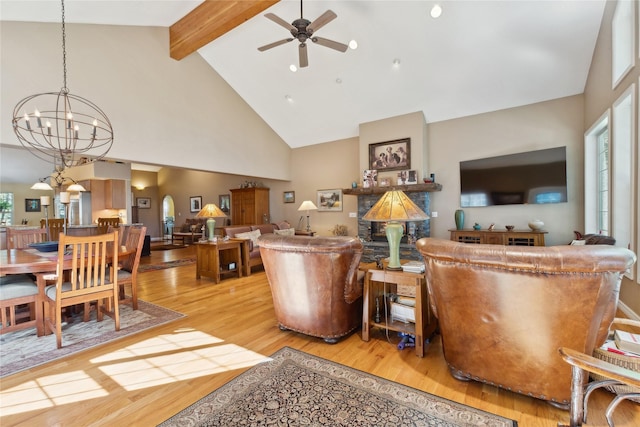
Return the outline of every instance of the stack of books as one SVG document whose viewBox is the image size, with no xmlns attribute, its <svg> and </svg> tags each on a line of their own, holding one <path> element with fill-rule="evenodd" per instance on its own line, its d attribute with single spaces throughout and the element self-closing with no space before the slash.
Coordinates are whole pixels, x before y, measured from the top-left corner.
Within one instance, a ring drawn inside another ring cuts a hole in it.
<svg viewBox="0 0 640 427">
<path fill-rule="evenodd" d="M 391 315 L 392 321 L 398 321 L 406 323 L 415 323 L 415 298 L 411 297 L 403 296 L 397 296 L 396 300 L 391 303 Z"/>
<path fill-rule="evenodd" d="M 423 262 L 417 261 L 410 261 L 402 265 L 402 269 L 404 272 L 417 273 L 424 273 L 425 271 L 425 266 Z"/>
<path fill-rule="evenodd" d="M 614 331 L 614 340 L 617 348 L 622 351 L 628 353 L 633 353 L 637 356 L 640 356 L 640 334 L 636 334 L 618 330 Z"/>
</svg>

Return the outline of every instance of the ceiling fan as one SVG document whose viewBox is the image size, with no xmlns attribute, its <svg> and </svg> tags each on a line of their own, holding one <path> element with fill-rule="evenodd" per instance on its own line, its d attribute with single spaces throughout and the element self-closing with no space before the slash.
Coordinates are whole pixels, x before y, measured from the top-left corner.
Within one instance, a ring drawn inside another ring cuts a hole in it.
<svg viewBox="0 0 640 427">
<path fill-rule="evenodd" d="M 348 49 L 348 45 L 331 40 L 315 36 L 314 33 L 319 29 L 337 17 L 333 11 L 329 10 L 325 12 L 312 22 L 303 17 L 303 6 L 301 0 L 300 13 L 300 18 L 295 20 L 290 24 L 285 21 L 273 13 L 268 13 L 264 15 L 267 18 L 289 30 L 293 37 L 284 39 L 259 47 L 258 50 L 262 52 L 272 48 L 292 41 L 296 39 L 300 42 L 299 47 L 299 67 L 308 67 L 307 40 L 329 48 L 344 52 Z"/>
</svg>

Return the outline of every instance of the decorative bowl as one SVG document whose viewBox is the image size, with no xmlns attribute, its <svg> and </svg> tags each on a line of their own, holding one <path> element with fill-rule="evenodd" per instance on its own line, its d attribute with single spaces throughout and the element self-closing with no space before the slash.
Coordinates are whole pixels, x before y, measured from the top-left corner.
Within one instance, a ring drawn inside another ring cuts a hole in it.
<svg viewBox="0 0 640 427">
<path fill-rule="evenodd" d="M 536 231 L 542 229 L 543 225 L 544 227 L 544 222 L 540 220 L 533 220 L 528 223 L 528 225 L 532 230 Z"/>
<path fill-rule="evenodd" d="M 506 225 L 505 227 L 508 231 L 512 231 L 514 229 L 514 225 Z"/>
<path fill-rule="evenodd" d="M 54 252 L 58 250 L 58 242 L 56 241 L 45 241 L 47 242 L 42 242 L 29 244 L 30 247 L 35 249 L 41 252 Z"/>
</svg>

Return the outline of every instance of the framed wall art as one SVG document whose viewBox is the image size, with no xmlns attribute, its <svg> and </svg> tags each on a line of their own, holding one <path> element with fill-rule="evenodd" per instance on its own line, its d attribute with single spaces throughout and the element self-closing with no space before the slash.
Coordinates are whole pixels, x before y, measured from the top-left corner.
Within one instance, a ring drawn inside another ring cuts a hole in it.
<svg viewBox="0 0 640 427">
<path fill-rule="evenodd" d="M 41 210 L 41 203 L 40 199 L 25 199 L 25 212 L 40 212 Z"/>
<path fill-rule="evenodd" d="M 225 194 L 223 195 L 219 195 L 219 208 L 227 215 L 229 215 L 230 211 L 230 196 L 229 194 Z"/>
<path fill-rule="evenodd" d="M 138 208 L 143 209 L 150 209 L 151 205 L 151 198 L 141 197 L 140 197 L 136 199 Z"/>
<path fill-rule="evenodd" d="M 317 190 L 317 203 L 318 211 L 322 212 L 337 211 L 343 211 L 342 203 L 342 199 L 343 195 L 341 189 L 331 189 L 329 190 Z"/>
<path fill-rule="evenodd" d="M 380 171 L 389 171 L 407 169 L 411 168 L 410 159 L 410 138 L 406 138 L 396 140 L 370 144 L 369 147 L 369 169 Z"/>
<path fill-rule="evenodd" d="M 190 212 L 199 212 L 202 208 L 202 196 L 194 196 L 190 197 Z"/>
<path fill-rule="evenodd" d="M 295 201 L 295 192 L 293 191 L 284 191 L 283 194 L 283 202 L 286 203 L 294 203 Z"/>
</svg>

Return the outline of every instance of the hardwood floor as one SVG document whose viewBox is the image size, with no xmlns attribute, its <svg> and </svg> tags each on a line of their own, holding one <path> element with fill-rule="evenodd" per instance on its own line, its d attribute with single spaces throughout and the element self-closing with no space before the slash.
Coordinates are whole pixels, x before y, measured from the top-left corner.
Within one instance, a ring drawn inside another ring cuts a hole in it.
<svg viewBox="0 0 640 427">
<path fill-rule="evenodd" d="M 394 336 L 391 344 L 380 330 L 373 330 L 371 342 L 363 342 L 358 331 L 333 346 L 318 339 L 291 332 L 282 332 L 277 327 L 268 284 L 264 272 L 257 271 L 249 277 L 223 280 L 218 286 L 208 279 L 195 280 L 195 265 L 146 272 L 139 275 L 139 298 L 184 313 L 186 317 L 165 325 L 2 379 L 0 400 L 1 426 L 112 426 L 116 425 L 155 426 L 244 371 L 261 357 L 268 356 L 285 345 L 434 394 L 518 421 L 519 426 L 544 427 L 556 426 L 558 421 L 568 422 L 568 414 L 541 401 L 478 383 L 457 381 L 450 376 L 443 358 L 438 335 L 427 347 L 424 359 L 416 357 L 413 349 L 397 350 Z M 614 418 L 617 427 L 640 426 L 640 404 L 624 402 L 616 410 Z M 612 396 L 603 390 L 589 403 L 590 426 L 605 426 L 604 411 Z M 143 257 L 141 263 L 153 263 L 195 256 L 194 247 L 184 249 L 152 252 L 151 257 Z"/>
</svg>

